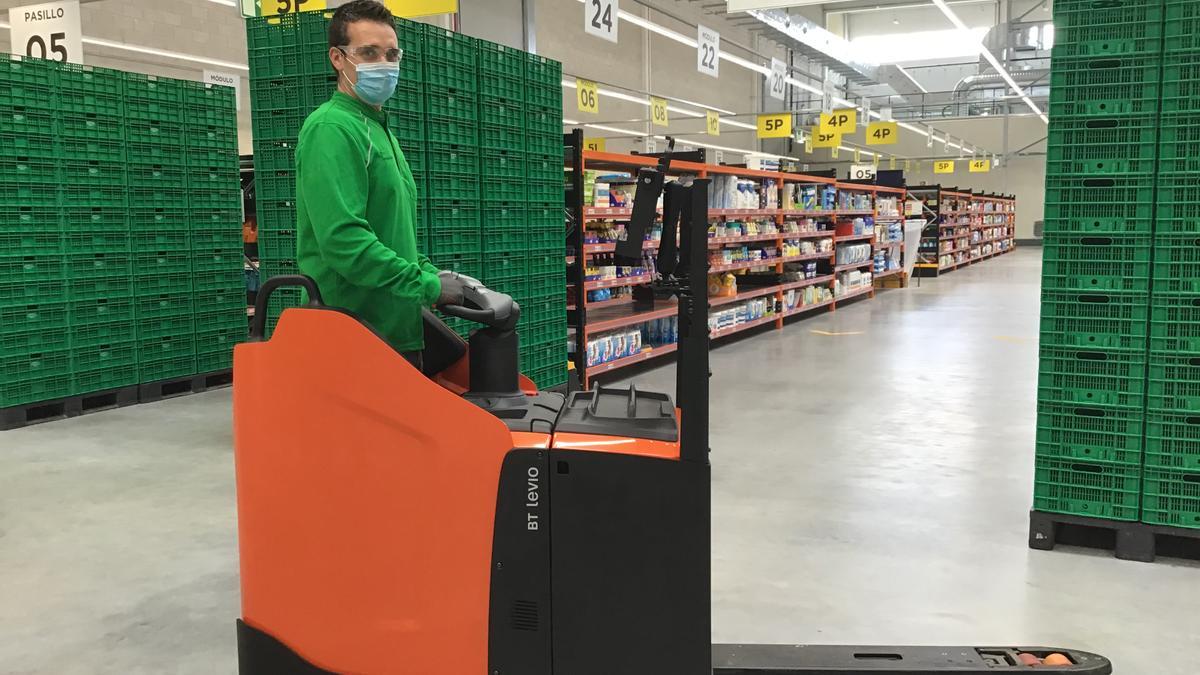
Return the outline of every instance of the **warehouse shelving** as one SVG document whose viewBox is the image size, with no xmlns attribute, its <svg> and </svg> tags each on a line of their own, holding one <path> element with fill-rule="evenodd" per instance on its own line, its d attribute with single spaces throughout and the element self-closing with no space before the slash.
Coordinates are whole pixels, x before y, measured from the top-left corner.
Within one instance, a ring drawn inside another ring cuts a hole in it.
<svg viewBox="0 0 1200 675">
<path fill-rule="evenodd" d="M 918 261 L 913 272 L 919 276 L 936 276 L 1016 250 L 1015 222 L 1015 197 L 1011 196 L 982 193 L 937 185 L 927 186 L 911 186 L 908 190 L 910 196 L 920 201 L 929 217 L 921 238 Z M 1002 233 L 998 236 L 984 238 L 982 232 L 990 229 L 1000 229 Z M 985 244 L 994 244 L 996 249 L 985 253 L 980 247 Z"/>
<path fill-rule="evenodd" d="M 785 241 L 828 240 L 829 250 L 709 265 L 710 275 L 763 268 L 779 274 L 788 263 L 819 262 L 828 268 L 813 278 L 743 288 L 740 283 L 736 295 L 709 298 L 713 313 L 736 304 L 763 298 L 772 304 L 767 315 L 711 331 L 714 340 L 765 326 L 784 327 L 785 319 L 823 309 L 835 310 L 838 304 L 874 294 L 873 283 L 809 304 L 786 308 L 785 294 L 810 287 L 826 288 L 832 296 L 838 272 L 858 270 L 870 272 L 875 257 L 848 265 L 834 265 L 838 245 L 870 243 L 873 250 L 899 242 L 878 243 L 874 231 L 837 236 L 838 225 L 847 226 L 855 217 L 875 217 L 875 208 L 789 208 L 784 199 L 786 185 L 829 186 L 841 193 L 862 193 L 873 206 L 879 193 L 903 198 L 904 189 L 842 182 L 829 177 L 706 164 L 703 151 L 673 154 L 670 174 L 702 177 L 733 176 L 760 184 L 773 181 L 774 199 L 782 208 L 712 208 L 707 213 L 711 223 L 720 224 L 732 219 L 753 218 L 774 224 L 780 231 L 767 233 L 710 237 L 708 244 L 710 251 L 748 244 L 771 244 L 780 252 Z M 584 387 L 595 377 L 674 352 L 674 343 L 648 346 L 634 354 L 587 366 L 587 345 L 592 336 L 674 316 L 673 305 L 656 304 L 652 310 L 636 310 L 631 297 L 589 301 L 586 291 L 627 288 L 651 282 L 650 274 L 600 280 L 586 280 L 585 269 L 593 255 L 614 253 L 615 243 L 583 243 L 588 225 L 599 221 L 619 221 L 631 217 L 631 208 L 584 206 L 584 175 L 588 170 L 635 173 L 638 168 L 657 166 L 657 156 L 583 151 L 581 131 L 566 134 L 568 181 L 568 210 L 576 215 L 574 228 L 568 238 L 568 306 L 575 350 L 574 365 Z M 812 218 L 826 229 L 791 232 L 782 231 L 788 221 Z M 658 241 L 648 240 L 642 249 L 651 255 L 657 251 Z M 902 220 L 901 216 L 893 213 L 882 215 L 883 220 Z M 886 277 L 902 273 L 898 270 L 889 270 Z"/>
</svg>

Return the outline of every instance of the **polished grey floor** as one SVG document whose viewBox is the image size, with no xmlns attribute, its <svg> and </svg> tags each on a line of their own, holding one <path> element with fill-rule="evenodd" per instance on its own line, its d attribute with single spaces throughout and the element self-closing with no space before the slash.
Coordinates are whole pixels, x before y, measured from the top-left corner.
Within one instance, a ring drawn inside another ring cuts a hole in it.
<svg viewBox="0 0 1200 675">
<path fill-rule="evenodd" d="M 1191 675 L 1199 671 L 1200 566 L 1177 561 L 1142 564 L 1115 560 L 1109 553 L 1071 549 L 1035 553 L 1024 545 L 1031 490 L 1036 368 L 1038 251 L 1026 250 L 903 290 L 886 291 L 833 313 L 719 347 L 713 354 L 714 572 L 714 639 L 720 641 L 854 643 L 1047 643 L 1093 650 L 1113 657 L 1122 674 Z M 238 610 L 233 472 L 230 450 L 230 395 L 227 389 L 0 434 L 0 673 L 90 674 L 173 673 L 202 675 L 235 672 L 233 622 Z M 644 385 L 671 389 L 672 370 L 666 367 L 638 375 Z"/>
</svg>

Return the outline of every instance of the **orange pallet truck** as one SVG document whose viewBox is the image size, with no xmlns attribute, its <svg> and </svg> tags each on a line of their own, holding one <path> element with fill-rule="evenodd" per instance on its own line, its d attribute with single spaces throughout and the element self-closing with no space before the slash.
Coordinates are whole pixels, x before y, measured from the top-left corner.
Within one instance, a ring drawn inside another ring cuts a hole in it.
<svg viewBox="0 0 1200 675">
<path fill-rule="evenodd" d="M 1040 671 L 1107 675 L 1112 665 L 1101 656 L 1073 650 L 1032 647 L 934 647 L 711 644 L 710 479 L 708 424 L 707 180 L 666 185 L 666 223 L 681 222 L 678 245 L 664 241 L 658 292 L 679 299 L 678 403 L 661 393 L 609 388 L 561 394 L 539 391 L 517 372 L 518 305 L 469 279 L 465 304 L 442 311 L 482 324 L 465 343 L 428 314 L 425 372 L 420 372 L 354 315 L 322 305 L 317 286 L 305 276 L 268 279 L 259 294 L 252 341 L 236 347 L 234 397 L 242 614 L 237 624 L 241 675 L 338 673 L 436 675 L 597 675 L 974 674 Z M 284 311 L 269 341 L 263 338 L 268 297 L 284 284 L 305 287 L 309 305 Z M 641 171 L 634 218 L 650 223 L 667 166 Z M 622 253 L 640 256 L 641 240 L 632 226 L 630 241 L 619 244 Z"/>
</svg>

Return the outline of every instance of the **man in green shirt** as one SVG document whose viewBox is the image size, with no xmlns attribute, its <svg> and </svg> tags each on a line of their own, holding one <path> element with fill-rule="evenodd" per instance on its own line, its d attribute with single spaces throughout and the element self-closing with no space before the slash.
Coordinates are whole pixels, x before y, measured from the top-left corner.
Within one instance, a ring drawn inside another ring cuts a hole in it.
<svg viewBox="0 0 1200 675">
<path fill-rule="evenodd" d="M 440 271 L 417 251 L 415 230 L 417 197 L 416 186 L 405 156 L 389 129 L 382 106 L 395 92 L 402 55 L 390 10 L 374 0 L 355 0 L 337 9 L 329 26 L 329 58 L 338 75 L 338 92 L 308 117 L 301 130 L 296 152 L 298 208 L 297 254 L 300 271 L 316 280 L 326 304 L 352 311 L 380 333 L 419 369 L 424 345 L 422 310 L 430 306 L 462 303 L 463 287 L 456 274 Z"/>
</svg>

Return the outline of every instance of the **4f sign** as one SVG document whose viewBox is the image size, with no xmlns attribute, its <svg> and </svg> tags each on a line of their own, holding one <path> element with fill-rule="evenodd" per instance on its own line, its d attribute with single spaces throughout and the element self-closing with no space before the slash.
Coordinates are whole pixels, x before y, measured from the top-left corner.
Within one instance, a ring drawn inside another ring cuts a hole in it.
<svg viewBox="0 0 1200 675">
<path fill-rule="evenodd" d="M 720 45 L 720 33 L 701 24 L 698 28 L 697 44 L 698 43 L 697 64 L 698 72 L 713 77 L 719 77 Z"/>
<path fill-rule="evenodd" d="M 585 11 L 585 31 L 589 34 L 614 42 L 618 42 L 619 11 L 618 0 L 588 0 L 584 3 Z"/>
<path fill-rule="evenodd" d="M 898 139 L 898 124 L 894 122 L 874 122 L 869 125 L 866 132 L 866 141 L 868 145 L 889 145 L 897 143 Z"/>
<path fill-rule="evenodd" d="M 971 160 L 969 163 L 969 173 L 989 173 L 992 163 L 990 159 L 982 159 L 978 160 Z"/>
<path fill-rule="evenodd" d="M 10 8 L 9 14 L 11 54 L 60 62 L 83 63 L 82 38 L 79 0 L 64 1 Z"/>
<path fill-rule="evenodd" d="M 934 162 L 934 174 L 953 174 L 955 169 L 955 162 L 952 160 L 940 160 Z"/>
<path fill-rule="evenodd" d="M 857 109 L 843 109 L 820 114 L 820 122 L 819 126 L 821 131 L 841 134 L 853 132 L 857 124 Z"/>
<path fill-rule="evenodd" d="M 791 136 L 792 128 L 792 118 L 790 113 L 776 114 L 759 115 L 757 119 L 757 138 L 787 138 Z"/>
<path fill-rule="evenodd" d="M 769 94 L 771 97 L 781 101 L 785 100 L 786 82 L 788 68 L 786 62 L 774 57 L 771 64 L 771 71 L 769 77 Z"/>
</svg>

